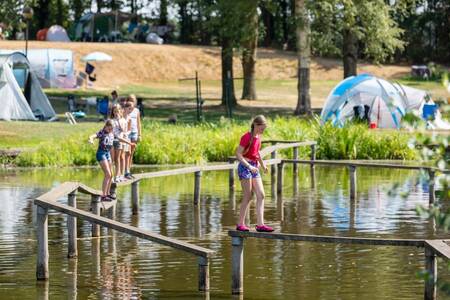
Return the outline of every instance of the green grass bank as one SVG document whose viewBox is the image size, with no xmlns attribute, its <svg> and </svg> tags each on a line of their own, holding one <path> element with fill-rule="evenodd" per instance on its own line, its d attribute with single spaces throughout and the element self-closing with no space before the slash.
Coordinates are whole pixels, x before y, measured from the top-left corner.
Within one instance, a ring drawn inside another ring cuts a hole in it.
<svg viewBox="0 0 450 300">
<path fill-rule="evenodd" d="M 137 149 L 135 156 L 135 162 L 139 164 L 199 164 L 209 162 L 225 161 L 233 154 L 241 136 L 249 127 L 248 122 L 239 121 L 231 122 L 225 119 L 214 123 L 188 124 L 190 123 L 171 125 L 158 121 L 149 121 L 145 119 L 143 123 L 143 138 Z M 307 140 L 314 140 L 318 142 L 317 159 L 383 159 L 412 160 L 418 158 L 417 152 L 407 146 L 410 136 L 403 132 L 370 130 L 364 125 L 351 124 L 343 128 L 335 128 L 329 125 L 320 126 L 316 119 L 307 120 L 290 117 L 279 117 L 269 120 L 269 125 L 262 139 Z M 87 143 L 88 136 L 101 128 L 102 123 L 86 123 L 75 126 L 59 123 L 15 122 L 1 122 L 0 127 L 0 136 L 2 148 L 20 148 L 24 151 L 13 160 L 6 161 L 5 157 L 2 162 L 22 167 L 43 166 L 73 166 L 92 165 L 96 163 L 95 156 L 96 146 Z M 5 135 L 6 128 L 18 127 L 17 136 Z M 310 147 L 300 149 L 300 156 L 305 158 L 309 156 Z M 291 157 L 292 150 L 286 150 L 280 154 L 286 157 Z"/>
</svg>

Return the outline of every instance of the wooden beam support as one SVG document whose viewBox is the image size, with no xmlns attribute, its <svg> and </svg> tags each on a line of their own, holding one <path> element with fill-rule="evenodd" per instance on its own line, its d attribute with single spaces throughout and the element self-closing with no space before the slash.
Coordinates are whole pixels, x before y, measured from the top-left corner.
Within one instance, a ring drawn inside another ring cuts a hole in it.
<svg viewBox="0 0 450 300">
<path fill-rule="evenodd" d="M 77 220 L 76 218 L 71 216 L 67 216 L 68 239 L 68 258 L 73 258 L 77 257 L 78 253 L 77 252 Z M 75 208 L 77 207 L 76 198 L 76 194 L 77 193 L 73 192 L 68 195 L 68 205 Z"/>
<path fill-rule="evenodd" d="M 100 216 L 101 208 L 101 202 L 100 197 L 96 195 L 92 195 L 91 198 L 91 209 L 93 214 L 99 216 Z M 92 223 L 92 237 L 100 237 L 100 225 L 99 225 L 96 223 Z"/>
<path fill-rule="evenodd" d="M 132 205 L 132 213 L 133 215 L 137 215 L 139 212 L 139 181 L 136 181 L 132 183 L 131 191 Z"/>
<path fill-rule="evenodd" d="M 244 269 L 243 271 L 244 263 L 244 258 L 243 254 L 244 246 L 244 239 L 240 237 L 232 237 L 232 271 L 231 269 L 232 275 L 232 294 L 237 295 L 243 293 L 243 279 Z"/>
<path fill-rule="evenodd" d="M 195 172 L 194 192 L 194 205 L 198 205 L 200 200 L 201 181 L 202 172 L 200 171 L 196 171 L 198 172 Z"/>
<path fill-rule="evenodd" d="M 209 291 L 210 287 L 209 270 L 209 261 L 207 257 L 198 256 L 198 260 L 199 274 L 198 273 L 199 287 L 199 291 Z"/>
<path fill-rule="evenodd" d="M 36 222 L 37 226 L 37 248 L 36 275 L 37 280 L 47 280 L 49 277 L 48 260 L 49 262 L 48 239 L 48 209 L 44 207 L 38 205 L 37 210 L 37 218 Z"/>
</svg>

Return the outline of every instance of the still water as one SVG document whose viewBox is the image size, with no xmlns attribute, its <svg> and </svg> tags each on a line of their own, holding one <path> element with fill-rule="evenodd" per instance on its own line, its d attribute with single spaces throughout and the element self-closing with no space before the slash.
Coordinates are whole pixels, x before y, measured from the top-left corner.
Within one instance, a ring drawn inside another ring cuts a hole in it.
<svg viewBox="0 0 450 300">
<path fill-rule="evenodd" d="M 197 210 L 193 204 L 194 175 L 190 174 L 142 181 L 140 185 L 140 210 L 137 216 L 132 215 L 130 186 L 118 189 L 117 221 L 129 224 L 211 249 L 217 252 L 210 265 L 211 290 L 208 295 L 197 291 L 197 261 L 195 256 L 103 228 L 101 239 L 90 239 L 90 224 L 78 221 L 78 259 L 67 259 L 66 216 L 50 210 L 49 223 L 50 280 L 47 284 L 35 281 L 36 242 L 35 229 L 35 208 L 31 200 L 64 181 L 80 181 L 98 189 L 103 176 L 98 168 L 78 169 L 51 169 L 0 171 L 0 299 L 240 299 L 231 296 L 231 241 L 226 232 L 234 227 L 242 192 L 237 181 L 235 194 L 228 192 L 228 171 L 203 173 L 201 204 Z M 312 185 L 309 167 L 300 167 L 298 180 L 294 183 L 291 167 L 286 168 L 282 199 L 272 196 L 270 174 L 264 176 L 266 194 L 265 219 L 280 232 L 346 236 L 397 238 L 436 238 L 449 236 L 416 214 L 416 206 L 428 204 L 428 185 L 417 171 L 376 169 L 358 169 L 358 195 L 353 205 L 348 198 L 349 181 L 347 168 L 316 167 L 314 185 Z M 251 239 L 246 239 L 244 250 L 244 295 L 241 299 L 423 299 L 423 283 L 415 274 L 424 267 L 423 250 L 411 247 L 399 247 L 328 244 Z M 400 191 L 409 191 L 407 198 L 387 193 L 393 183 L 399 184 Z M 443 262 L 439 260 L 438 272 L 441 279 L 450 281 L 450 277 Z M 89 197 L 78 194 L 78 208 L 88 209 Z M 136 172 L 152 171 L 156 168 L 138 168 Z M 254 204 L 251 213 L 251 222 L 255 224 Z M 446 299 L 445 295 L 438 293 L 439 299 Z"/>
</svg>

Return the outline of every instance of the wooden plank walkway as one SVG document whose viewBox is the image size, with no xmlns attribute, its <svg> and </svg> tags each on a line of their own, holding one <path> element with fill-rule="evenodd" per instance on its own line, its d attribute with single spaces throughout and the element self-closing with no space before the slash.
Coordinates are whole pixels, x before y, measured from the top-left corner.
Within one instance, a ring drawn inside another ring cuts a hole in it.
<svg viewBox="0 0 450 300">
<path fill-rule="evenodd" d="M 64 213 L 71 216 L 84 219 L 87 221 L 125 233 L 161 244 L 206 258 L 210 257 L 214 252 L 214 251 L 198 246 L 167 237 L 131 226 L 103 217 L 66 205 L 56 202 L 51 202 L 38 199 L 35 199 L 34 203 L 39 206 L 44 208 L 51 209 Z"/>
<path fill-rule="evenodd" d="M 326 165 L 349 166 L 364 167 L 387 168 L 403 169 L 416 170 L 428 170 L 441 171 L 438 168 L 429 166 L 411 166 L 399 164 L 395 164 L 373 163 L 367 163 L 346 161 L 330 160 L 303 160 L 283 159 L 283 162 L 288 163 L 312 164 L 321 165 Z"/>
<path fill-rule="evenodd" d="M 303 241 L 325 243 L 341 243 L 352 244 L 375 245 L 405 246 L 424 247 L 426 241 L 418 239 L 389 239 L 375 238 L 353 237 L 326 236 L 320 235 L 293 234 L 279 233 L 247 232 L 243 232 L 234 230 L 230 230 L 228 233 L 230 237 L 250 238 L 257 238 L 296 241 Z"/>
</svg>

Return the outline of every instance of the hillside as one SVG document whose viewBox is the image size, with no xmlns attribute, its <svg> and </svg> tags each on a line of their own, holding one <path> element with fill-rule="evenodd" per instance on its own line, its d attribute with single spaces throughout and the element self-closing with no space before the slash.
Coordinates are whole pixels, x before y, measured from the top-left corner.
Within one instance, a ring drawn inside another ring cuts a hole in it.
<svg viewBox="0 0 450 300">
<path fill-rule="evenodd" d="M 83 56 L 94 51 L 102 51 L 114 57 L 112 62 L 95 63 L 97 76 L 96 87 L 111 88 L 131 84 L 140 84 L 153 82 L 174 81 L 184 77 L 192 77 L 196 69 L 203 80 L 219 80 L 221 75 L 220 48 L 215 47 L 180 45 L 159 45 L 120 43 L 61 43 L 29 41 L 29 48 L 52 48 L 69 49 L 74 52 L 74 59 L 77 70 L 84 70 L 84 64 L 79 60 Z M 258 49 L 257 79 L 288 79 L 296 75 L 297 61 L 295 53 L 268 49 Z M 341 80 L 343 72 L 341 61 L 332 59 L 317 58 L 312 60 L 311 80 Z M 359 72 L 368 72 L 386 78 L 395 78 L 406 74 L 410 71 L 408 66 L 395 66 L 391 65 L 379 66 L 367 64 L 359 64 Z M 0 41 L 0 49 L 19 49 L 24 47 L 24 41 Z M 241 77 L 243 72 L 237 55 L 234 63 L 235 77 Z"/>
</svg>

